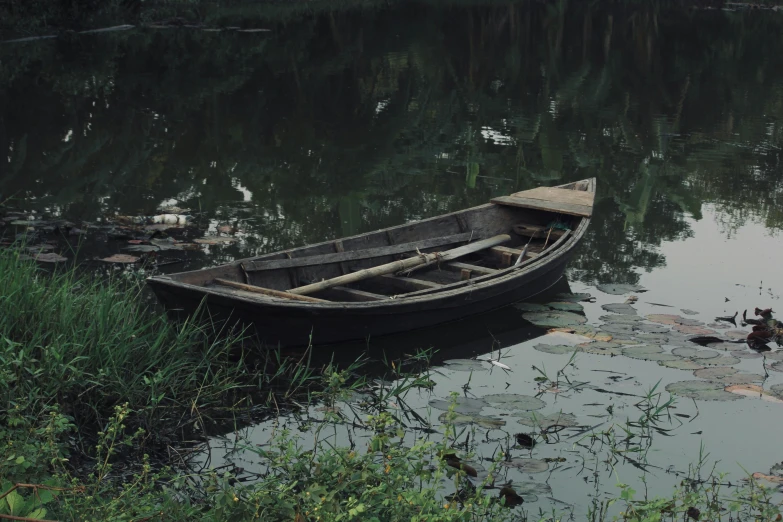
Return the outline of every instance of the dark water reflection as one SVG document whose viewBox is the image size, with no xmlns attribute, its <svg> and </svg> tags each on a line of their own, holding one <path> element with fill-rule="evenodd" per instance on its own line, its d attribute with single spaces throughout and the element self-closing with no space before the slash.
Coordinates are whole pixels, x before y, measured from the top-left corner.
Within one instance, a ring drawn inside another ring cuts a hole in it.
<svg viewBox="0 0 783 522">
<path fill-rule="evenodd" d="M 667 263 L 657 245 L 692 235 L 688 219 L 700 220 L 704 204 L 713 204 L 727 232 L 753 221 L 775 230 L 783 225 L 780 159 L 783 142 L 783 33 L 778 12 L 708 10 L 585 3 L 480 5 L 419 4 L 318 14 L 269 25 L 271 33 L 208 32 L 190 29 L 150 29 L 42 43 L 8 44 L 0 48 L 0 145 L 8 160 L 0 163 L 0 200 L 14 195 L 16 205 L 92 222 L 111 214 L 152 214 L 163 201 L 200 210 L 212 226 L 237 222 L 242 240 L 237 246 L 190 256 L 191 267 L 356 233 L 483 203 L 496 194 L 595 176 L 599 178 L 597 213 L 581 256 L 573 262 L 571 279 L 586 282 L 636 282 L 639 269 L 650 270 Z"/>
</svg>

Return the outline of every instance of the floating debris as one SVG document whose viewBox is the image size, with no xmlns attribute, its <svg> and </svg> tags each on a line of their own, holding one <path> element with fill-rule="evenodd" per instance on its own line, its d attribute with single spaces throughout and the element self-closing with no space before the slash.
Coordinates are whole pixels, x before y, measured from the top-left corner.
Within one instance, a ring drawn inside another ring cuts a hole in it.
<svg viewBox="0 0 783 522">
<path fill-rule="evenodd" d="M 233 243 L 238 241 L 237 238 L 222 236 L 205 236 L 205 237 L 193 240 L 194 243 L 210 245 L 223 245 Z"/>
<path fill-rule="evenodd" d="M 542 409 L 547 404 L 542 400 L 528 395 L 514 394 L 493 394 L 482 397 L 482 400 L 491 406 L 499 409 L 517 411 L 530 411 Z"/>
<path fill-rule="evenodd" d="M 647 290 L 640 285 L 628 284 L 604 284 L 602 285 L 598 285 L 597 289 L 605 293 L 613 295 L 622 295 L 635 292 L 646 292 Z"/>
<path fill-rule="evenodd" d="M 39 262 L 52 263 L 57 263 L 64 262 L 68 260 L 68 258 L 62 256 L 55 253 L 40 253 L 33 256 L 33 259 Z"/>
<path fill-rule="evenodd" d="M 543 460 L 524 458 L 515 458 L 508 461 L 503 461 L 502 464 L 508 467 L 515 468 L 524 473 L 539 473 L 547 471 L 549 466 L 547 462 Z"/>
<path fill-rule="evenodd" d="M 442 364 L 448 369 L 456 371 L 487 371 L 487 369 L 480 361 L 472 359 L 453 359 L 444 361 Z"/>
<path fill-rule="evenodd" d="M 462 397 L 458 397 L 454 401 L 455 405 L 454 412 L 466 415 L 471 415 L 479 413 L 483 408 L 487 406 L 486 402 L 480 399 Z M 451 400 L 438 399 L 431 399 L 428 404 L 433 408 L 444 411 L 448 411 L 451 406 L 452 402 Z"/>
<path fill-rule="evenodd" d="M 514 414 L 514 417 L 519 417 L 518 422 L 520 424 L 545 430 L 555 426 L 564 427 L 573 427 L 579 425 L 576 417 L 572 414 L 560 412 L 548 415 L 544 415 L 533 412 L 524 412 L 519 414 Z"/>
<path fill-rule="evenodd" d="M 683 314 L 690 315 L 697 315 L 699 312 L 693 310 L 687 309 L 680 309 L 680 310 Z"/>
<path fill-rule="evenodd" d="M 528 448 L 529 449 L 534 447 L 536 443 L 534 438 L 527 434 L 523 433 L 515 433 L 515 439 L 518 445 L 524 448 Z"/>
<path fill-rule="evenodd" d="M 547 312 L 529 312 L 522 314 L 523 319 L 527 320 L 537 326 L 546 327 L 561 327 L 579 325 L 583 324 L 588 320 L 585 316 L 576 314 L 572 312 L 556 311 L 549 311 Z"/>
<path fill-rule="evenodd" d="M 668 384 L 665 388 L 669 393 L 683 397 L 702 400 L 719 401 L 728 401 L 740 399 L 739 395 L 725 391 L 723 383 L 717 383 L 699 380 L 690 380 L 688 381 L 682 381 Z"/>
<path fill-rule="evenodd" d="M 498 496 L 502 501 L 504 506 L 511 508 L 521 505 L 524 501 L 523 497 L 516 492 L 512 487 L 508 486 L 504 486 L 500 488 Z M 534 502 L 529 496 L 528 498 L 528 502 Z"/>
</svg>

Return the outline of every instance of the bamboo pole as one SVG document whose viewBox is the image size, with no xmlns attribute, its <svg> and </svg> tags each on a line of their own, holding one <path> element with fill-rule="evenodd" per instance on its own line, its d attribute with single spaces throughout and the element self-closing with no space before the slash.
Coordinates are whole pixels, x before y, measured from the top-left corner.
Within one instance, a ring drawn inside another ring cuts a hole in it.
<svg viewBox="0 0 783 522">
<path fill-rule="evenodd" d="M 223 279 L 215 278 L 214 283 L 235 288 L 246 291 L 256 293 L 282 298 L 300 301 L 311 302 L 329 302 L 329 301 L 312 297 L 292 294 L 288 292 L 275 290 L 241 283 Z"/>
<path fill-rule="evenodd" d="M 430 253 L 366 269 L 289 290 L 288 293 L 300 295 L 309 294 L 337 286 L 349 284 L 373 277 L 411 269 L 418 266 L 453 260 L 463 256 L 501 244 L 511 239 L 506 233 L 497 236 L 465 245 L 457 248 L 438 253 Z"/>
</svg>

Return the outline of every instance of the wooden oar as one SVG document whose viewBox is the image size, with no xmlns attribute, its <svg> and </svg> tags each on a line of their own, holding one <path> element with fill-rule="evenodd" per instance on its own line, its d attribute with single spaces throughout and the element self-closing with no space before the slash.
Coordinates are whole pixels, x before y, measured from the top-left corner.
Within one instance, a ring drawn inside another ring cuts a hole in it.
<svg viewBox="0 0 783 522">
<path fill-rule="evenodd" d="M 214 283 L 239 289 L 244 291 L 272 296 L 282 298 L 310 302 L 328 302 L 328 301 L 311 297 L 291 294 L 287 292 L 281 291 L 255 286 L 218 278 L 214 279 Z"/>
<path fill-rule="evenodd" d="M 306 295 L 336 286 L 345 285 L 373 277 L 410 269 L 418 266 L 448 261 L 495 246 L 510 240 L 510 235 L 503 234 L 472 243 L 450 250 L 438 253 L 430 253 L 362 270 L 330 279 L 288 290 L 288 294 Z"/>
</svg>

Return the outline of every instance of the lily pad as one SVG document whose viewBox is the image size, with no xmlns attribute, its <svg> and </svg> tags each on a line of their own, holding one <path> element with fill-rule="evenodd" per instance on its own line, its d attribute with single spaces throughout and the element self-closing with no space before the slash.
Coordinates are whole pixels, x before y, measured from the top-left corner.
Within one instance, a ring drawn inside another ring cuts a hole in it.
<svg viewBox="0 0 783 522">
<path fill-rule="evenodd" d="M 637 313 L 636 309 L 629 304 L 625 303 L 613 303 L 611 304 L 607 304 L 600 306 L 604 310 L 613 313 L 628 315 L 633 315 Z"/>
<path fill-rule="evenodd" d="M 639 324 L 635 326 L 636 330 L 643 333 L 654 334 L 660 334 L 669 332 L 669 329 L 665 326 L 661 325 L 649 324 L 643 323 L 645 324 Z"/>
<path fill-rule="evenodd" d="M 617 324 L 609 324 L 601 325 L 600 328 L 603 331 L 608 332 L 614 334 L 632 334 L 634 330 L 634 326 L 630 324 L 619 323 Z"/>
<path fill-rule="evenodd" d="M 59 255 L 55 253 L 41 253 L 33 256 L 36 261 L 48 263 L 57 263 L 64 262 L 68 260 L 68 258 Z"/>
<path fill-rule="evenodd" d="M 508 467 L 515 468 L 524 473 L 539 473 L 547 471 L 549 467 L 548 463 L 543 460 L 524 458 L 515 458 L 508 461 L 503 461 L 502 464 Z"/>
<path fill-rule="evenodd" d="M 637 340 L 644 343 L 649 343 L 666 344 L 670 337 L 661 333 L 642 333 L 636 335 L 635 338 Z"/>
<path fill-rule="evenodd" d="M 777 384 L 770 387 L 770 392 L 779 397 L 783 398 L 783 384 Z"/>
<path fill-rule="evenodd" d="M 717 333 L 713 330 L 698 326 L 678 324 L 674 324 L 672 328 L 677 331 L 687 334 L 692 335 L 713 335 Z"/>
<path fill-rule="evenodd" d="M 699 312 L 693 310 L 687 309 L 680 309 L 681 312 L 687 315 L 697 315 Z"/>
<path fill-rule="evenodd" d="M 652 361 L 672 361 L 680 359 L 678 356 L 664 352 L 663 348 L 657 345 L 641 345 L 637 346 L 631 346 L 624 348 L 622 354 L 630 358 Z"/>
<path fill-rule="evenodd" d="M 483 408 L 487 406 L 487 403 L 481 399 L 462 397 L 457 397 L 455 401 L 455 407 L 454 412 L 466 415 L 471 415 L 479 413 Z M 451 405 L 451 400 L 434 399 L 429 401 L 429 406 L 442 411 L 448 411 Z"/>
<path fill-rule="evenodd" d="M 589 293 L 559 293 L 554 296 L 557 301 L 580 302 L 590 301 L 594 299 Z"/>
<path fill-rule="evenodd" d="M 522 314 L 523 318 L 537 326 L 544 327 L 560 327 L 584 324 L 588 320 L 584 316 L 576 314 L 572 312 L 560 311 L 550 311 L 548 312 L 529 312 Z"/>
<path fill-rule="evenodd" d="M 544 483 L 528 481 L 528 482 L 515 483 L 515 487 L 526 499 L 529 498 L 525 495 L 535 494 L 533 495 L 546 495 L 551 494 L 552 490 L 548 484 Z"/>
<path fill-rule="evenodd" d="M 576 325 L 568 327 L 551 328 L 550 332 L 563 332 L 586 337 L 597 340 L 602 340 L 606 341 L 611 340 L 612 336 L 609 334 L 599 332 L 591 325 L 583 324 L 585 325 Z"/>
<path fill-rule="evenodd" d="M 611 342 L 598 342 L 585 343 L 580 345 L 579 346 L 580 351 L 587 353 L 601 355 L 621 355 L 624 348 L 624 346 L 620 344 Z"/>
<path fill-rule="evenodd" d="M 551 309 L 563 311 L 581 312 L 585 309 L 581 304 L 569 302 L 552 302 L 547 304 Z"/>
<path fill-rule="evenodd" d="M 725 401 L 737 400 L 741 396 L 724 391 L 724 384 L 698 380 L 690 380 L 688 381 L 682 381 L 668 384 L 665 389 L 670 393 L 678 396 L 702 400 Z"/>
<path fill-rule="evenodd" d="M 777 351 L 764 353 L 763 356 L 768 359 L 778 361 L 783 361 L 783 351 L 779 350 Z"/>
<path fill-rule="evenodd" d="M 761 386 L 753 384 L 733 384 L 725 387 L 725 391 L 742 396 L 753 398 L 759 398 L 765 401 L 783 404 L 783 400 L 781 400 L 777 394 L 766 391 Z M 779 475 L 775 471 L 775 466 L 773 466 L 770 472 L 774 475 Z"/>
<path fill-rule="evenodd" d="M 720 351 L 737 351 L 738 345 L 734 343 L 708 343 L 706 346 L 712 349 Z"/>
<path fill-rule="evenodd" d="M 705 366 L 732 366 L 739 363 L 740 359 L 730 356 L 724 355 L 715 358 L 707 359 L 699 359 L 699 363 Z"/>
<path fill-rule="evenodd" d="M 519 417 L 518 422 L 523 425 L 545 429 L 555 426 L 570 427 L 577 426 L 578 422 L 575 416 L 571 414 L 559 412 L 548 415 L 544 415 L 534 412 L 524 412 L 520 414 L 514 414 L 515 417 Z"/>
<path fill-rule="evenodd" d="M 721 353 L 711 350 L 706 350 L 690 347 L 680 347 L 672 349 L 671 353 L 678 356 L 691 359 L 709 359 L 718 357 Z"/>
<path fill-rule="evenodd" d="M 573 345 L 555 345 L 539 344 L 535 346 L 534 345 L 534 349 L 541 352 L 553 354 L 560 355 L 571 353 L 575 351 L 576 347 Z"/>
<path fill-rule="evenodd" d="M 605 293 L 613 295 L 621 295 L 636 292 L 644 292 L 648 291 L 641 286 L 633 284 L 604 284 L 602 285 L 598 285 L 597 289 Z"/>
<path fill-rule="evenodd" d="M 471 424 L 475 424 L 488 429 L 497 429 L 505 426 L 506 421 L 485 416 L 477 415 L 467 415 L 455 413 L 453 418 L 451 419 L 451 423 L 456 426 Z M 438 418 L 442 423 L 446 422 L 449 414 L 448 412 L 444 412 Z"/>
<path fill-rule="evenodd" d="M 447 369 L 457 371 L 485 371 L 488 369 L 481 361 L 470 359 L 452 359 L 450 360 L 443 361 L 443 364 Z"/>
<path fill-rule="evenodd" d="M 728 338 L 734 340 L 742 340 L 746 339 L 749 332 L 740 330 L 729 330 L 724 332 L 723 331 L 723 335 Z"/>
<path fill-rule="evenodd" d="M 770 369 L 777 372 L 783 372 L 783 361 L 779 361 L 767 367 Z"/>
<path fill-rule="evenodd" d="M 712 367 L 710 368 L 704 368 L 694 371 L 693 375 L 699 378 L 712 381 L 720 381 L 724 378 L 739 373 L 739 370 L 731 367 Z"/>
<path fill-rule="evenodd" d="M 150 252 L 157 252 L 162 250 L 158 246 L 152 245 L 131 245 L 123 248 L 125 250 L 135 252 L 143 252 L 141 253 Z"/>
<path fill-rule="evenodd" d="M 705 368 L 697 362 L 692 360 L 686 359 L 677 360 L 659 361 L 659 365 L 670 368 L 684 370 L 697 370 Z"/>
<path fill-rule="evenodd" d="M 668 314 L 651 314 L 644 317 L 649 321 L 660 324 L 673 325 L 678 324 L 676 319 L 681 319 L 681 317 L 676 315 Z"/>
<path fill-rule="evenodd" d="M 599 318 L 601 320 L 608 323 L 618 324 L 636 324 L 643 321 L 643 317 L 637 315 L 621 314 L 612 314 L 610 315 L 604 315 Z"/>
<path fill-rule="evenodd" d="M 219 236 L 205 236 L 205 237 L 193 240 L 194 243 L 210 245 L 221 245 L 233 243 L 239 240 L 233 237 Z"/>
<path fill-rule="evenodd" d="M 745 351 L 735 350 L 730 352 L 730 355 L 742 359 L 753 359 L 762 358 L 763 355 L 755 352 L 749 351 Z"/>
<path fill-rule="evenodd" d="M 141 259 L 139 257 L 123 254 L 115 254 L 109 257 L 100 260 L 109 263 L 128 264 L 135 263 Z"/>
<path fill-rule="evenodd" d="M 547 404 L 542 400 L 532 396 L 517 394 L 505 393 L 503 394 L 493 394 L 482 397 L 482 400 L 491 406 L 499 409 L 515 411 L 530 411 L 542 409 Z"/>
<path fill-rule="evenodd" d="M 513 307 L 522 311 L 529 312 L 545 312 L 550 310 L 549 307 L 542 304 L 536 303 L 531 303 L 521 302 L 513 305 Z"/>
</svg>

